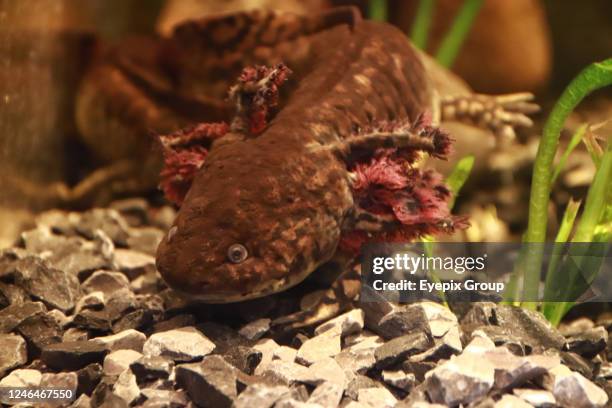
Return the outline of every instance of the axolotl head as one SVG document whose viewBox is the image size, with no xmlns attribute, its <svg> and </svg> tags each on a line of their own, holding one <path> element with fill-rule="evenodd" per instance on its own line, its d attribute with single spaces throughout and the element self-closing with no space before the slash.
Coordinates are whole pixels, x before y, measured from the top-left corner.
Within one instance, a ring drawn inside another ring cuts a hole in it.
<svg viewBox="0 0 612 408">
<path fill-rule="evenodd" d="M 266 134 L 257 138 L 226 143 L 221 140 L 211 151 L 196 177 L 172 226 L 158 247 L 157 266 L 165 281 L 174 289 L 208 303 L 228 303 L 260 297 L 284 290 L 300 282 L 321 264 L 333 256 L 339 240 L 342 217 L 351 203 L 345 170 L 334 163 L 332 156 L 313 159 L 302 152 L 291 138 L 279 139 Z"/>
</svg>

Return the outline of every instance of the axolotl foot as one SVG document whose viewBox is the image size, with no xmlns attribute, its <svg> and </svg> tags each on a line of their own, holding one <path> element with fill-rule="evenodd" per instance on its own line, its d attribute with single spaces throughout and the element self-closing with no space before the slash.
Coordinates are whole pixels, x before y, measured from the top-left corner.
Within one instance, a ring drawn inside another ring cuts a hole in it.
<svg viewBox="0 0 612 408">
<path fill-rule="evenodd" d="M 350 268 L 339 276 L 333 284 L 327 289 L 314 292 L 302 298 L 300 311 L 276 319 L 272 321 L 273 330 L 277 332 L 291 332 L 302 328 L 315 326 L 335 317 L 341 313 L 353 308 L 358 297 L 361 286 L 360 276 L 357 268 Z"/>
<path fill-rule="evenodd" d="M 460 121 L 474 124 L 480 127 L 490 129 L 503 140 L 511 140 L 515 138 L 515 128 L 522 127 L 530 127 L 534 124 L 528 115 L 539 111 L 539 106 L 532 102 L 534 95 L 530 93 L 516 93 L 503 95 L 488 95 L 478 94 L 443 96 L 440 101 L 440 109 L 441 121 Z"/>
</svg>

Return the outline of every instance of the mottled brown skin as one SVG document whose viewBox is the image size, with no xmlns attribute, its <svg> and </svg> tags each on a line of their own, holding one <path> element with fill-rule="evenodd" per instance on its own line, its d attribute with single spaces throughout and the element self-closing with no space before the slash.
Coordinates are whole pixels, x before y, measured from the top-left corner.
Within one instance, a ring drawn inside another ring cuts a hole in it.
<svg viewBox="0 0 612 408">
<path fill-rule="evenodd" d="M 401 32 L 390 26 L 368 22 L 360 22 L 351 27 L 340 24 L 312 40 L 313 58 L 317 61 L 308 72 L 298 74 L 295 88 L 263 134 L 253 138 L 231 133 L 216 141 L 183 204 L 173 227 L 158 248 L 157 265 L 164 279 L 173 287 L 211 303 L 222 303 L 249 299 L 274 293 L 295 285 L 335 255 L 343 228 L 351 219 L 353 204 L 346 161 L 325 147 L 346 139 L 375 121 L 414 118 L 429 107 L 430 99 L 423 67 L 414 50 Z M 237 243 L 244 245 L 249 251 L 248 260 L 238 264 L 231 263 L 227 256 L 228 247 Z M 342 47 L 329 47 L 339 43 Z"/>
<path fill-rule="evenodd" d="M 235 108 L 227 98 L 228 90 L 245 66 L 272 65 L 282 62 L 291 67 L 296 79 L 309 71 L 314 63 L 312 44 L 315 37 L 338 24 L 352 24 L 361 17 L 351 8 L 341 8 L 334 11 L 308 17 L 257 10 L 189 21 L 178 26 L 171 38 L 138 37 L 126 39 L 116 47 L 103 52 L 83 80 L 77 99 L 76 119 L 82 138 L 100 158 L 108 162 L 129 158 L 145 161 L 155 157 L 158 170 L 161 162 L 160 155 L 152 155 L 151 146 L 153 139 L 148 134 L 169 132 L 186 125 L 206 121 L 230 120 Z M 157 177 L 149 182 L 157 183 Z"/>
<path fill-rule="evenodd" d="M 347 163 L 330 148 L 371 124 L 388 120 L 415 119 L 418 114 L 439 109 L 436 94 L 470 94 L 465 84 L 415 50 L 402 32 L 386 24 L 362 21 L 355 8 L 341 8 L 318 15 L 304 16 L 253 11 L 183 23 L 169 39 L 145 39 L 127 43 L 103 56 L 85 78 L 77 105 L 77 120 L 84 139 L 94 152 L 111 163 L 129 162 L 125 168 L 114 164 L 111 172 L 102 170 L 93 184 L 85 180 L 81 189 L 85 193 L 116 185 L 108 177 L 139 181 L 136 185 L 127 184 L 133 193 L 157 185 L 162 154 L 151 149 L 150 133 L 173 131 L 187 124 L 232 119 L 234 108 L 227 99 L 227 90 L 245 66 L 286 64 L 294 73 L 282 90 L 278 112 L 264 132 L 254 138 L 235 132 L 216 140 L 180 211 L 175 224 L 158 248 L 157 266 L 170 286 L 211 303 L 233 302 L 279 292 L 294 285 L 338 255 L 337 247 L 344 228 L 355 222 Z M 238 242 L 246 247 L 250 256 L 241 264 L 227 262 L 227 249 Z M 471 105 L 465 99 L 463 111 L 447 103 L 451 118 L 463 117 Z M 469 131 L 480 142 L 481 134 L 472 126 Z M 86 194 L 69 195 L 75 201 Z"/>
</svg>

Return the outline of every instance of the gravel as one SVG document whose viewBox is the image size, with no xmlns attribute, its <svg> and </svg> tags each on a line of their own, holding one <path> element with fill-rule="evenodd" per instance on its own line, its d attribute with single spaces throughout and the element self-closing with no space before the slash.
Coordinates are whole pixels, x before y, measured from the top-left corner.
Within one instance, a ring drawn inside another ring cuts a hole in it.
<svg viewBox="0 0 612 408">
<path fill-rule="evenodd" d="M 307 291 L 295 297 L 284 294 L 236 305 L 200 305 L 169 290 L 155 269 L 154 250 L 175 214 L 170 207 L 153 208 L 140 198 L 113 203 L 111 208 L 69 213 L 56 210 L 41 214 L 34 229 L 23 233 L 19 246 L 0 251 L 0 386 L 43 386 L 73 389 L 76 397 L 71 407 L 275 407 L 319 408 L 324 407 L 441 407 L 445 406 L 496 407 L 532 406 L 603 407 L 609 403 L 612 381 L 608 330 L 612 328 L 610 317 L 593 320 L 585 318 L 563 324 L 557 331 L 539 313 L 486 302 L 464 306 L 459 317 L 445 306 L 428 301 L 405 305 L 393 304 L 368 292 L 367 300 L 331 319 L 295 332 L 283 332 L 272 322 L 297 310 L 302 296 L 313 297 Z"/>
</svg>

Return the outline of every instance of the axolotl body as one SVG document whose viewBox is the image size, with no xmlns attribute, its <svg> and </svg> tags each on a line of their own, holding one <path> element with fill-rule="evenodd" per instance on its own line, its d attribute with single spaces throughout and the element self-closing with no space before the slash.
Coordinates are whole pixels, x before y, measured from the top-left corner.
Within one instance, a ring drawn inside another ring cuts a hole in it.
<svg viewBox="0 0 612 408">
<path fill-rule="evenodd" d="M 309 68 L 298 70 L 287 84 L 286 92 L 277 90 L 290 71 L 282 65 L 246 71 L 230 93 L 237 106 L 236 117 L 229 125 L 199 125 L 166 137 L 167 163 L 180 148 L 198 157 L 190 162 L 192 174 L 166 172 L 168 185 L 189 180 L 176 220 L 160 244 L 157 253 L 157 267 L 167 283 L 179 291 L 210 303 L 235 302 L 273 294 L 290 288 L 339 255 L 350 253 L 368 240 L 409 240 L 421 235 L 451 231 L 463 224 L 462 220 L 450 214 L 447 205 L 450 193 L 435 172 L 420 169 L 415 163 L 421 153 L 444 159 L 449 153 L 451 138 L 425 118 L 427 112 L 439 113 L 439 104 L 419 54 L 400 31 L 389 25 L 361 20 L 352 9 L 348 18 L 313 36 Z M 512 121 L 497 120 L 505 126 Z M 478 114 L 485 112 L 484 101 Z"/>
</svg>

